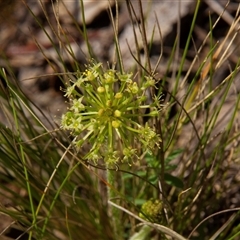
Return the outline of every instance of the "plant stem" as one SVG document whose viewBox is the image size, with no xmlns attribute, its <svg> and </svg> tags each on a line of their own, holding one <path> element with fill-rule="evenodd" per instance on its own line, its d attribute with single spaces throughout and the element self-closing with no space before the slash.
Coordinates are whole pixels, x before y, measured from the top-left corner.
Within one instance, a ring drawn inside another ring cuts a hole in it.
<svg viewBox="0 0 240 240">
<path fill-rule="evenodd" d="M 147 238 L 149 234 L 152 230 L 152 228 L 150 226 L 146 225 L 144 225 L 140 230 L 140 231 L 134 234 L 130 239 L 131 240 L 143 240 L 147 239 Z"/>
<path fill-rule="evenodd" d="M 112 224 L 114 233 L 114 236 L 119 238 L 120 235 L 117 233 L 119 233 L 120 225 L 120 221 L 119 210 L 115 208 L 113 208 L 110 204 L 109 206 L 109 216 L 112 220 Z M 111 200 L 116 197 L 115 192 L 114 186 L 115 180 L 115 175 L 111 170 L 107 169 L 107 175 L 108 189 L 107 194 L 108 192 L 108 201 Z"/>
</svg>

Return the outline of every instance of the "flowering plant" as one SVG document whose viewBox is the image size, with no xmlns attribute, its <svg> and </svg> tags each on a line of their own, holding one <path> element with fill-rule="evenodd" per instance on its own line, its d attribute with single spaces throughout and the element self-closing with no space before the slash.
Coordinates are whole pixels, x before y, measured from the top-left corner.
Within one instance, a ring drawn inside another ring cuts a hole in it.
<svg viewBox="0 0 240 240">
<path fill-rule="evenodd" d="M 131 163 L 139 159 L 138 149 L 145 151 L 151 152 L 160 139 L 159 135 L 146 123 L 143 127 L 140 123 L 140 117 L 145 116 L 151 117 L 158 116 L 157 103 L 145 104 L 147 99 L 146 94 L 146 90 L 155 85 L 155 81 L 150 77 L 146 77 L 144 84 L 140 86 L 132 80 L 132 73 L 121 73 L 113 69 L 109 69 L 104 71 L 101 63 L 91 63 L 76 81 L 71 81 L 72 85 L 68 86 L 66 90 L 65 97 L 69 98 L 69 104 L 68 111 L 62 116 L 61 123 L 62 130 L 70 130 L 71 135 L 75 136 L 73 143 L 77 148 L 81 147 L 87 142 L 91 144 L 91 150 L 86 154 L 84 158 L 96 162 L 102 158 L 107 165 L 115 164 L 120 161 Z M 144 109 L 150 109 L 148 114 L 143 113 Z"/>
</svg>

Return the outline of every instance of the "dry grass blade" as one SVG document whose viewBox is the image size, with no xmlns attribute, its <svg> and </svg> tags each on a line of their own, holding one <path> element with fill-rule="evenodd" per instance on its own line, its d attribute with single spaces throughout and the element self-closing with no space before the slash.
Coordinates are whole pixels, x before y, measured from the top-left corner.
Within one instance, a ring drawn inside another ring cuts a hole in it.
<svg viewBox="0 0 240 240">
<path fill-rule="evenodd" d="M 215 66 L 215 70 L 218 70 L 220 68 L 224 61 L 224 59 L 229 51 L 229 49 L 239 33 L 240 23 L 240 17 L 237 18 L 231 22 L 230 28 L 224 39 L 216 50 L 212 57 L 204 67 L 201 72 L 201 73 L 200 77 L 195 86 L 193 91 L 186 102 L 185 107 L 187 111 L 188 111 L 192 102 L 193 102 L 197 95 L 201 86 L 202 86 L 203 82 L 206 78 L 209 73 L 210 69 L 212 69 L 214 65 Z"/>
</svg>

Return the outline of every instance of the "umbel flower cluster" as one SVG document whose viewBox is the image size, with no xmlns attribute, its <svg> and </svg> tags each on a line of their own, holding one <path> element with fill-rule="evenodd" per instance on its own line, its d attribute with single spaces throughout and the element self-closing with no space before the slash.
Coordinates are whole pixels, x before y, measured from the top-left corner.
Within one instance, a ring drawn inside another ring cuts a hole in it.
<svg viewBox="0 0 240 240">
<path fill-rule="evenodd" d="M 150 117 L 159 115 L 154 103 L 146 105 L 146 90 L 151 87 L 156 83 L 151 77 L 147 77 L 141 87 L 131 79 L 133 74 L 121 73 L 113 69 L 109 69 L 104 71 L 101 63 L 91 63 L 76 81 L 71 81 L 71 85 L 67 87 L 65 95 L 69 100 L 69 104 L 68 111 L 62 116 L 61 123 L 62 129 L 70 131 L 70 134 L 74 137 L 73 144 L 77 149 L 81 148 L 85 144 L 90 144 L 91 148 L 89 152 L 84 156 L 85 159 L 96 163 L 102 158 L 107 165 L 116 164 L 121 161 L 131 164 L 139 159 L 139 153 L 137 149 L 141 149 L 142 152 L 147 151 L 151 153 L 154 147 L 159 143 L 160 139 L 154 130 L 147 124 L 140 124 L 143 115 Z M 143 113 L 149 108 L 148 114 Z"/>
</svg>

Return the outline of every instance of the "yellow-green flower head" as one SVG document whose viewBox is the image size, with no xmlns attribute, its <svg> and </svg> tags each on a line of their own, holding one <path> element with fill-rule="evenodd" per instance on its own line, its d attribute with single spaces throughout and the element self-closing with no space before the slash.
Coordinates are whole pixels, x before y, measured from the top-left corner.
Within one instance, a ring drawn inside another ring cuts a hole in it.
<svg viewBox="0 0 240 240">
<path fill-rule="evenodd" d="M 115 71 L 111 69 L 109 70 L 105 72 L 107 73 L 104 73 L 104 79 L 105 83 L 109 84 L 112 83 L 116 81 L 116 78 L 114 74 L 115 72 Z"/>
<path fill-rule="evenodd" d="M 85 155 L 85 159 L 96 162 L 100 159 L 104 159 L 106 164 L 117 164 L 119 161 L 131 163 L 138 160 L 138 151 L 131 146 L 140 146 L 141 151 L 147 151 L 151 152 L 160 139 L 153 129 L 147 125 L 142 127 L 139 123 L 139 117 L 146 116 L 150 118 L 159 114 L 153 104 L 149 105 L 145 105 L 146 99 L 144 92 L 147 87 L 138 86 L 137 82 L 133 82 L 132 74 L 121 73 L 112 69 L 104 70 L 101 63 L 96 64 L 94 63 L 86 67 L 88 68 L 81 74 L 76 81 L 71 81 L 72 85 L 67 87 L 65 97 L 69 98 L 69 107 L 67 112 L 62 116 L 61 125 L 62 129 L 68 130 L 74 136 L 74 140 L 73 144 L 78 148 L 83 147 L 84 144 L 90 144 L 93 148 Z M 149 108 L 149 114 L 143 114 L 141 110 Z M 152 80 L 149 85 L 152 85 Z"/>
<path fill-rule="evenodd" d="M 163 218 L 163 205 L 161 200 L 157 199 L 150 199 L 142 205 L 141 209 L 141 213 L 139 215 L 140 217 L 149 221 L 155 222 L 160 224 Z"/>
<path fill-rule="evenodd" d="M 127 90 L 128 91 L 133 94 L 137 94 L 139 90 L 138 86 L 136 82 L 133 82 L 129 84 Z"/>
</svg>

